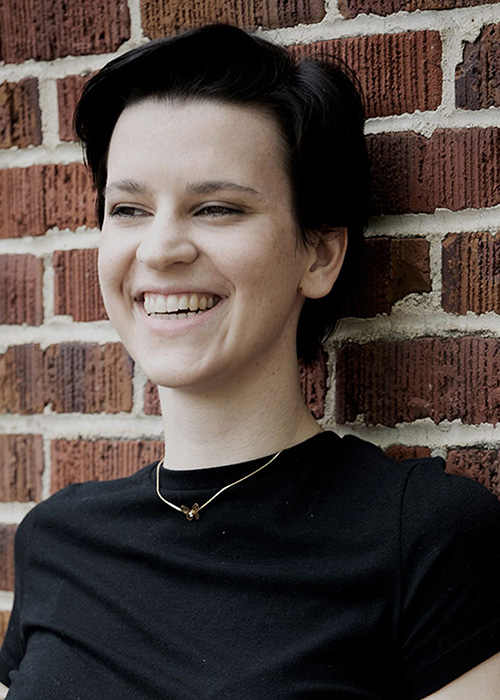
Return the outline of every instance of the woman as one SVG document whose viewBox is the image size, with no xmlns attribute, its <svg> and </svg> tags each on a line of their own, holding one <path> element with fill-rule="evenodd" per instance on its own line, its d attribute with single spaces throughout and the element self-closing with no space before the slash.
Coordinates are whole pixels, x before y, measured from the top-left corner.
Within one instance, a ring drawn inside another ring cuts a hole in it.
<svg viewBox="0 0 500 700">
<path fill-rule="evenodd" d="M 119 481 L 70 486 L 35 508 L 21 524 L 17 537 L 15 605 L 2 653 L 0 678 L 11 687 L 8 700 L 127 698 L 237 698 L 436 699 L 497 698 L 500 648 L 499 557 L 500 505 L 481 485 L 444 474 L 440 460 L 423 460 L 396 465 L 369 443 L 320 431 L 301 398 L 297 357 L 310 362 L 338 310 L 365 221 L 368 174 L 361 103 L 351 80 L 339 67 L 312 61 L 295 65 L 285 50 L 229 26 L 211 26 L 139 48 L 113 61 L 87 84 L 75 119 L 94 178 L 102 235 L 99 257 L 100 280 L 108 313 L 129 352 L 159 388 L 166 441 L 165 459 Z"/>
</svg>

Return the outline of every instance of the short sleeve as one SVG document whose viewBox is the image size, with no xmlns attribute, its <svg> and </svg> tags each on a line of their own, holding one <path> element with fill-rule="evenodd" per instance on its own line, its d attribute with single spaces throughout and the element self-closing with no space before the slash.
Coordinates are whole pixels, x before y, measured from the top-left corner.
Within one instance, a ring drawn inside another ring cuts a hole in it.
<svg viewBox="0 0 500 700">
<path fill-rule="evenodd" d="M 441 688 L 500 651 L 500 502 L 482 486 L 467 478 L 445 474 L 441 460 L 428 460 L 414 467 L 408 480 L 401 513 L 401 580 L 400 647 L 403 660 L 403 672 L 409 700 L 423 698 Z"/>
<path fill-rule="evenodd" d="M 24 590 L 24 585 L 27 574 L 28 550 L 32 529 L 34 517 L 32 510 L 24 519 L 17 529 L 15 537 L 15 578 L 14 603 L 4 640 L 0 652 L 0 680 L 5 686 L 10 686 L 10 672 L 18 668 L 24 654 L 24 642 L 22 628 L 22 621 Z"/>
</svg>

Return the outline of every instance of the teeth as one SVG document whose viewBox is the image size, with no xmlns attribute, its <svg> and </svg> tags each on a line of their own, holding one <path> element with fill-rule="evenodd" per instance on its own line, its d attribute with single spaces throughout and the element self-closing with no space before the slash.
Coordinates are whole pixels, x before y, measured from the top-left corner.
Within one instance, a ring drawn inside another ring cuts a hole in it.
<svg viewBox="0 0 500 700">
<path fill-rule="evenodd" d="M 200 295 L 196 293 L 177 295 L 165 295 L 149 293 L 144 293 L 144 309 L 148 315 L 155 314 L 175 314 L 175 318 L 186 318 L 188 314 L 179 312 L 193 312 L 204 311 L 212 308 L 218 301 L 217 297 L 205 295 Z"/>
</svg>

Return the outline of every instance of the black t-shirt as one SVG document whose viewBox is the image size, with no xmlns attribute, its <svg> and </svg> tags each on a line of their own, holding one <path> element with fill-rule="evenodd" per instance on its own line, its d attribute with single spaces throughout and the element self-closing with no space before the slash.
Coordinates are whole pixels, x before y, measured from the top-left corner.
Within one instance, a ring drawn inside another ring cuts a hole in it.
<svg viewBox="0 0 500 700">
<path fill-rule="evenodd" d="M 154 463 L 122 480 L 69 486 L 32 510 L 19 527 L 16 543 L 16 582 L 14 610 L 0 658 L 0 679 L 10 687 L 9 700 L 191 699 L 308 700 L 331 698 L 338 700 L 412 700 L 427 696 L 500 650 L 500 504 L 485 488 L 467 479 L 445 474 L 440 458 L 394 463 L 377 448 L 354 437 L 340 438 L 329 431 L 285 451 L 276 461 L 251 478 L 223 493 L 191 522 L 157 498 Z M 197 471 L 161 471 L 161 494 L 176 504 L 204 503 L 218 489 L 263 464 L 259 461 Z"/>
</svg>

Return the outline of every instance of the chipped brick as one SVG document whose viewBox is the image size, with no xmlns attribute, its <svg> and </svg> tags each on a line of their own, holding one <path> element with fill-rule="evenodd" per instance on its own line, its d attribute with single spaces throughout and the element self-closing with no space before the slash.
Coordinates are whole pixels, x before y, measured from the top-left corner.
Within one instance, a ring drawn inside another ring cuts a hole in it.
<svg viewBox="0 0 500 700">
<path fill-rule="evenodd" d="M 500 458 L 498 449 L 461 448 L 457 449 L 453 449 L 448 452 L 446 470 L 450 473 L 466 476 L 475 480 L 482 484 L 498 497 L 500 497 Z"/>
<path fill-rule="evenodd" d="M 41 118 L 38 97 L 38 88 L 37 79 L 29 78 L 16 83 L 3 82 L 0 86 L 0 148 L 8 148 L 15 147 L 24 148 L 30 145 L 40 145 L 42 141 Z"/>
<path fill-rule="evenodd" d="M 431 456 L 431 452 L 428 447 L 418 446 L 408 446 L 400 444 L 392 444 L 385 451 L 388 456 L 395 460 L 400 461 L 425 458 Z"/>
<path fill-rule="evenodd" d="M 498 0 L 339 0 L 339 7 L 341 12 L 345 18 L 353 18 L 360 14 L 366 14 L 389 15 L 400 11 L 413 12 L 419 10 L 444 10 L 488 4 L 495 4 Z"/>
<path fill-rule="evenodd" d="M 75 75 L 67 76 L 57 81 L 58 104 L 59 110 L 59 136 L 62 141 L 74 141 L 76 138 L 73 127 L 73 118 L 76 106 L 84 86 L 92 74 L 86 75 Z"/>
<path fill-rule="evenodd" d="M 500 24 L 485 26 L 476 41 L 465 45 L 462 62 L 456 67 L 456 106 L 460 108 L 474 110 L 500 106 L 500 77 L 499 73 L 500 59 Z"/>
<path fill-rule="evenodd" d="M 12 524 L 4 524 L 0 523 L 0 590 L 7 591 L 12 591 L 14 587 L 14 538 L 17 526 Z"/>
<path fill-rule="evenodd" d="M 9 348 L 4 354 L 0 355 L 0 413 L 16 413 L 27 414 L 42 413 L 45 403 L 44 399 L 45 391 L 43 365 L 43 354 L 39 346 L 34 345 L 20 345 Z"/>
</svg>

